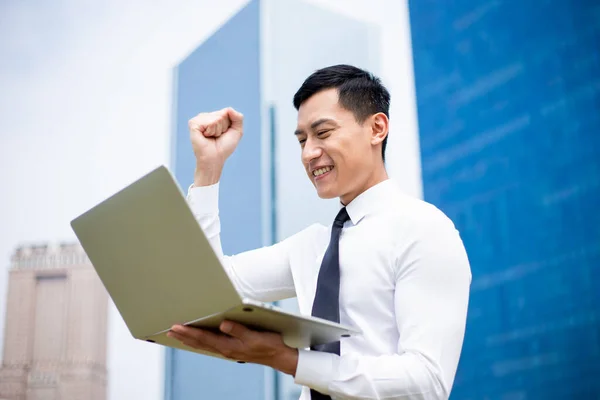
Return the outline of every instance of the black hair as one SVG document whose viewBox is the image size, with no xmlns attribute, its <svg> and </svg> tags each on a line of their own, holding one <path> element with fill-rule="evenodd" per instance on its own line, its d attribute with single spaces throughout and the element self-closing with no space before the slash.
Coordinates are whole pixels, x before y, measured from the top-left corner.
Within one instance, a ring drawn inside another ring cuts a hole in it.
<svg viewBox="0 0 600 400">
<path fill-rule="evenodd" d="M 293 101 L 294 107 L 298 110 L 303 103 L 315 94 L 323 90 L 334 88 L 338 90 L 339 102 L 342 107 L 353 113 L 357 122 L 361 124 L 371 115 L 382 112 L 389 118 L 390 94 L 378 78 L 369 72 L 350 65 L 341 64 L 320 69 L 311 74 L 303 83 L 294 96 Z M 382 158 L 385 162 L 385 152 L 387 141 L 387 135 L 382 143 Z"/>
</svg>

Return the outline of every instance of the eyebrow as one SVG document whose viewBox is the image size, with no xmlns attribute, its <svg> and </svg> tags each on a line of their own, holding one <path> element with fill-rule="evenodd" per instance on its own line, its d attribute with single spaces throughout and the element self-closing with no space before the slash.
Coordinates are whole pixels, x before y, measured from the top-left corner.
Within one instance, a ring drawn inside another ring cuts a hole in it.
<svg viewBox="0 0 600 400">
<path fill-rule="evenodd" d="M 331 122 L 335 123 L 335 121 L 333 119 L 329 118 L 322 118 L 320 119 L 315 121 L 310 125 L 310 129 L 313 130 L 314 130 L 319 126 L 325 123 Z M 294 132 L 295 135 L 299 135 L 304 133 L 304 131 L 299 129 Z"/>
</svg>

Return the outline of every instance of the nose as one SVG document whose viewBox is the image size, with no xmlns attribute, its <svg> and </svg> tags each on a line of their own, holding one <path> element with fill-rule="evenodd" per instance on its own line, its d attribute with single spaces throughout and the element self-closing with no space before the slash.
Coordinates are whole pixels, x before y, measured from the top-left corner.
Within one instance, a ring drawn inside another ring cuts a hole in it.
<svg viewBox="0 0 600 400">
<path fill-rule="evenodd" d="M 314 139 L 313 141 L 310 137 L 305 140 L 304 146 L 302 150 L 302 163 L 306 164 L 315 159 L 320 157 L 322 154 L 322 148 L 316 144 Z"/>
</svg>

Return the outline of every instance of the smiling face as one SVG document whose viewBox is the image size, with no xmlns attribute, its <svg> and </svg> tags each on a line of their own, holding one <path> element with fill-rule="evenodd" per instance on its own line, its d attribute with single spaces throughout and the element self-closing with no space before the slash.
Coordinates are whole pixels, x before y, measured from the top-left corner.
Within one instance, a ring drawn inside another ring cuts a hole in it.
<svg viewBox="0 0 600 400">
<path fill-rule="evenodd" d="M 296 135 L 302 149 L 301 159 L 307 174 L 321 198 L 331 198 L 340 197 L 342 203 L 347 204 L 364 191 L 387 177 L 381 155 L 381 144 L 387 133 L 388 120 L 386 116 L 380 113 L 367 118 L 362 124 L 357 121 L 353 113 L 339 105 L 337 89 L 327 89 L 314 94 L 299 107 Z"/>
</svg>

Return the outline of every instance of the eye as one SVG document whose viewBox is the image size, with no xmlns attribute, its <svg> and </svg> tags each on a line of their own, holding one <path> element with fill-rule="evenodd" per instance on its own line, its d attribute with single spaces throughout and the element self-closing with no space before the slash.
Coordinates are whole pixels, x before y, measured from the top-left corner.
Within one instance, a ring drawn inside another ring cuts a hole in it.
<svg viewBox="0 0 600 400">
<path fill-rule="evenodd" d="M 298 140 L 299 144 L 302 145 L 306 142 L 306 139 L 302 139 Z"/>
<path fill-rule="evenodd" d="M 317 134 L 317 136 L 321 136 L 331 131 L 331 129 L 329 129 L 327 130 L 319 131 Z"/>
</svg>

